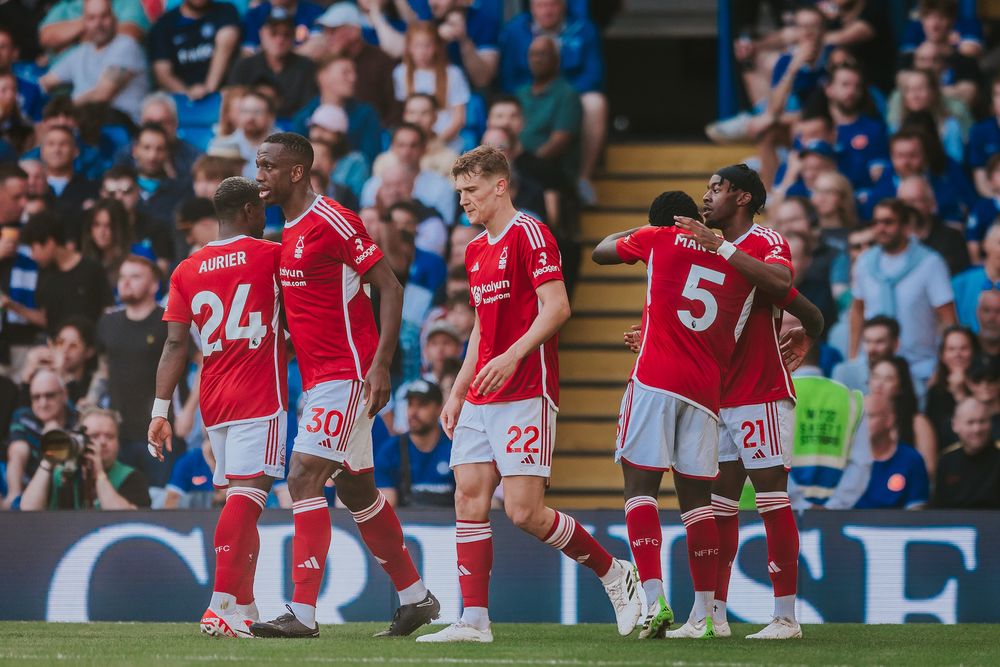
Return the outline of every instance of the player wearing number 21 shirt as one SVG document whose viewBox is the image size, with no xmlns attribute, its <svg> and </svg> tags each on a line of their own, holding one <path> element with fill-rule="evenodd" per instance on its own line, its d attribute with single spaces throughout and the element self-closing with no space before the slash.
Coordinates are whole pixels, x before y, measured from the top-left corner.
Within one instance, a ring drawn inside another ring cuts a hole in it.
<svg viewBox="0 0 1000 667">
<path fill-rule="evenodd" d="M 169 399 L 186 367 L 189 327 L 197 335 L 203 357 L 200 390 L 200 408 L 216 462 L 213 481 L 216 487 L 230 487 L 215 533 L 216 575 L 212 600 L 201 621 L 202 632 L 216 636 L 249 637 L 248 625 L 258 617 L 253 600 L 253 586 L 259 542 L 256 525 L 273 479 L 284 477 L 287 367 L 284 332 L 281 325 L 278 274 L 281 245 L 260 239 L 264 224 L 264 210 L 256 183 L 239 177 L 223 180 L 213 199 L 220 226 L 220 238 L 190 255 L 172 274 L 164 319 L 168 324 L 168 336 L 157 373 L 156 397 L 148 438 L 158 454 L 165 440 L 169 448 L 170 426 L 166 419 Z"/>
</svg>

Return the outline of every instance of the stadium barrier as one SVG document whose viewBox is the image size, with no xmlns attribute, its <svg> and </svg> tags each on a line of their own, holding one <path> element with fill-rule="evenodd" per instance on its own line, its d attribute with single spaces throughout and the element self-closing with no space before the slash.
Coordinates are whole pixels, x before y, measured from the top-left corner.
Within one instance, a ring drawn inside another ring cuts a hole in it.
<svg viewBox="0 0 1000 667">
<path fill-rule="evenodd" d="M 217 512 L 205 511 L 0 513 L 0 619 L 75 622 L 113 620 L 194 622 L 208 601 L 214 564 L 212 541 Z M 947 623 L 1000 622 L 995 594 L 1000 575 L 1000 512 L 813 512 L 799 515 L 801 542 L 799 619 L 805 623 L 834 622 L 897 623 L 920 621 Z M 499 622 L 611 623 L 611 609 L 597 578 L 554 550 L 521 533 L 500 513 L 494 515 L 495 554 L 490 614 Z M 328 623 L 390 619 L 396 601 L 389 580 L 366 550 L 348 513 L 333 511 L 334 530 L 325 583 L 318 605 L 318 621 Z M 453 621 L 461 611 L 452 512 L 437 510 L 400 512 L 410 551 L 427 582 L 442 602 L 442 621 Z M 768 622 L 772 606 L 763 525 L 755 513 L 742 514 L 741 546 L 730 589 L 729 618 L 753 622 Z M 286 511 L 270 510 L 260 519 L 261 545 L 255 590 L 263 616 L 277 615 L 291 594 L 291 517 Z M 683 527 L 676 512 L 662 512 L 664 581 L 674 607 L 683 618 L 692 602 Z M 617 556 L 628 557 L 627 533 L 621 511 L 589 511 L 574 514 Z"/>
</svg>

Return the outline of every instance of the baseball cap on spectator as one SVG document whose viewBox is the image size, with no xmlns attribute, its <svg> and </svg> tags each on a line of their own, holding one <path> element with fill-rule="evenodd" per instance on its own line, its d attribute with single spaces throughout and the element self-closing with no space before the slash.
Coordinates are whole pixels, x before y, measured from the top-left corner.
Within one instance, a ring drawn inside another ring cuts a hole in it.
<svg viewBox="0 0 1000 667">
<path fill-rule="evenodd" d="M 454 339 L 457 343 L 461 344 L 463 341 L 460 333 L 454 325 L 443 319 L 439 319 L 428 327 L 426 338 L 428 339 L 437 334 L 441 333 L 449 336 Z"/>
<path fill-rule="evenodd" d="M 215 157 L 244 161 L 237 139 L 234 136 L 214 137 L 210 142 L 206 150 L 206 155 Z"/>
<path fill-rule="evenodd" d="M 409 384 L 405 395 L 406 401 L 415 398 L 439 403 L 443 403 L 443 395 L 439 385 L 433 382 L 422 379 L 417 379 Z"/>
<path fill-rule="evenodd" d="M 800 150 L 800 155 L 804 157 L 809 154 L 814 154 L 835 161 L 837 156 L 834 146 L 828 142 L 823 140 L 813 140 L 805 144 Z"/>
<path fill-rule="evenodd" d="M 361 12 L 354 3 L 346 2 L 339 2 L 332 5 L 316 20 L 316 24 L 326 28 L 335 28 L 346 25 L 359 26 L 363 25 Z"/>
<path fill-rule="evenodd" d="M 348 129 L 348 118 L 346 112 L 339 106 L 331 104 L 323 104 L 316 109 L 308 120 L 308 126 L 316 125 L 331 132 L 335 132 L 346 133 Z"/>
<path fill-rule="evenodd" d="M 273 6 L 270 13 L 265 21 L 265 25 L 271 25 L 285 23 L 294 26 L 295 23 L 293 14 L 286 9 L 282 7 Z"/>
</svg>

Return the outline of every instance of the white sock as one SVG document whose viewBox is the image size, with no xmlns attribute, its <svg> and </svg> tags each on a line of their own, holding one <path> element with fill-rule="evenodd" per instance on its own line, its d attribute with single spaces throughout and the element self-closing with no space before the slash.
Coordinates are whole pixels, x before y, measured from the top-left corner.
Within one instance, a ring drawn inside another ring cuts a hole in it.
<svg viewBox="0 0 1000 667">
<path fill-rule="evenodd" d="M 399 599 L 401 605 L 405 605 L 414 604 L 423 600 L 427 595 L 427 589 L 423 581 L 419 579 L 415 583 L 398 592 Z"/>
<path fill-rule="evenodd" d="M 714 622 L 727 622 L 727 602 L 723 600 L 714 599 L 712 617 Z"/>
<path fill-rule="evenodd" d="M 220 592 L 213 592 L 209 607 L 214 611 L 229 614 L 236 610 L 236 599 L 234 595 Z"/>
<path fill-rule="evenodd" d="M 301 623 L 310 628 L 316 628 L 315 614 L 316 608 L 313 606 L 300 603 L 291 602 L 289 606 L 295 616 Z"/>
<path fill-rule="evenodd" d="M 246 617 L 255 622 L 259 621 L 259 612 L 255 603 L 253 601 L 246 605 L 237 604 L 237 611 Z"/>
<path fill-rule="evenodd" d="M 487 608 L 483 607 L 466 607 L 463 611 L 461 619 L 463 623 L 477 628 L 484 631 L 489 628 L 490 622 Z"/>
<path fill-rule="evenodd" d="M 649 579 L 642 582 L 642 586 L 647 604 L 647 611 L 652 611 L 657 600 L 660 596 L 664 596 L 663 585 L 661 579 Z"/>
<path fill-rule="evenodd" d="M 696 591 L 694 603 L 689 619 L 692 623 L 697 624 L 703 621 L 707 616 L 713 605 L 714 599 L 714 591 Z"/>
<path fill-rule="evenodd" d="M 615 582 L 621 575 L 621 571 L 622 565 L 619 564 L 617 560 L 612 560 L 612 563 L 607 572 L 599 577 L 600 580 L 605 586 Z"/>
<path fill-rule="evenodd" d="M 774 616 L 795 621 L 795 609 L 796 595 L 792 595 L 776 597 L 774 600 Z"/>
</svg>

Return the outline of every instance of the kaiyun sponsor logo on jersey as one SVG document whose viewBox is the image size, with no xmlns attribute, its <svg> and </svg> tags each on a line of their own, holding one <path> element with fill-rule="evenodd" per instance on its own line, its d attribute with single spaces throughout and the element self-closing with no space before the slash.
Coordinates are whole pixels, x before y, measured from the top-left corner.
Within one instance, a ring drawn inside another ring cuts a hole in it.
<svg viewBox="0 0 1000 667">
<path fill-rule="evenodd" d="M 501 290 L 510 290 L 510 281 L 506 280 L 500 280 L 478 285 L 473 285 L 471 288 L 475 305 L 478 306 L 482 303 L 489 304 L 502 299 L 510 297 L 509 291 L 501 292 Z"/>
</svg>

